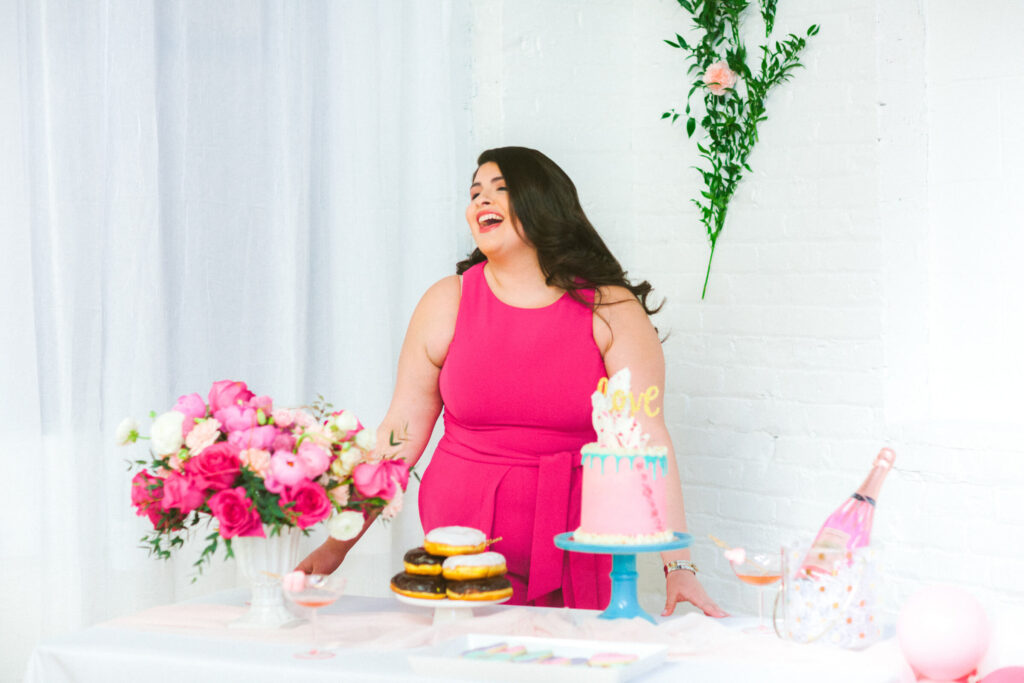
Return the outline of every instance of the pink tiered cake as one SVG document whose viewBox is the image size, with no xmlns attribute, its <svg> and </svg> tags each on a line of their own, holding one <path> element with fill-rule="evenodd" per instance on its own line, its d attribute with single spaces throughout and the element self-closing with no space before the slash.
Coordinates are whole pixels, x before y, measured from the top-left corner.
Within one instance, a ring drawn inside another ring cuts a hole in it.
<svg viewBox="0 0 1024 683">
<path fill-rule="evenodd" d="M 606 392 L 600 389 L 592 395 L 594 425 L 599 441 L 584 446 L 581 451 L 583 472 L 580 527 L 573 534 L 574 541 L 604 545 L 635 545 L 665 542 L 674 538 L 666 516 L 666 481 L 668 469 L 667 447 L 647 447 L 648 435 L 644 434 L 634 416 L 635 402 L 629 392 L 629 370 L 624 369 L 608 380 Z"/>
</svg>

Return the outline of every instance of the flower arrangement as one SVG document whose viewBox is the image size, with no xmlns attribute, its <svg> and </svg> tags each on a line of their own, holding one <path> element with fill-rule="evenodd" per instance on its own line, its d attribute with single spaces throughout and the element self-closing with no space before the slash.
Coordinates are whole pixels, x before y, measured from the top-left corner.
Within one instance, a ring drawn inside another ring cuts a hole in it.
<svg viewBox="0 0 1024 683">
<path fill-rule="evenodd" d="M 350 411 L 334 411 L 321 399 L 310 410 L 277 408 L 269 396 L 256 396 L 242 381 L 215 381 L 205 401 L 198 393 L 181 396 L 171 410 L 153 418 L 149 440 L 152 459 L 134 461 L 131 466 L 140 468 L 132 480 L 131 501 L 138 515 L 149 517 L 154 530 L 141 539 L 152 554 L 166 560 L 174 549 L 183 545 L 192 528 L 204 521 L 217 524 L 195 564 L 200 571 L 222 541 L 230 558 L 232 537 L 276 535 L 286 526 L 305 530 L 325 520 L 330 535 L 343 541 L 357 536 L 369 515 L 379 510 L 386 520 L 400 513 L 409 475 L 408 465 L 396 455 L 384 456 L 376 446 L 375 432 L 366 429 Z M 117 428 L 116 439 L 121 446 L 142 440 L 136 420 L 127 417 Z M 391 435 L 390 446 L 398 446 L 402 442 Z"/>
<path fill-rule="evenodd" d="M 757 126 L 766 119 L 765 101 L 771 88 L 791 78 L 792 70 L 801 66 L 799 55 L 806 45 L 806 38 L 792 34 L 772 46 L 762 45 L 759 69 L 753 70 L 747 65 L 747 50 L 741 38 L 741 21 L 750 0 L 676 0 L 691 15 L 700 39 L 692 44 L 678 34 L 666 44 L 687 53 L 688 72 L 698 74 L 691 84 L 684 114 L 672 109 L 661 115 L 672 124 L 685 114 L 687 135 L 692 137 L 699 122 L 704 134 L 697 145 L 699 155 L 708 163 L 706 168 L 696 167 L 704 182 L 701 198 L 691 200 L 699 208 L 711 247 L 701 299 L 705 298 L 716 242 L 725 223 L 728 205 L 745 171 L 753 172 L 746 160 L 758 139 Z M 767 40 L 773 30 L 777 0 L 758 0 Z M 691 111 L 690 99 L 697 90 L 703 91 L 705 114 L 699 120 Z M 813 37 L 819 30 L 819 25 L 811 25 L 805 33 Z"/>
</svg>

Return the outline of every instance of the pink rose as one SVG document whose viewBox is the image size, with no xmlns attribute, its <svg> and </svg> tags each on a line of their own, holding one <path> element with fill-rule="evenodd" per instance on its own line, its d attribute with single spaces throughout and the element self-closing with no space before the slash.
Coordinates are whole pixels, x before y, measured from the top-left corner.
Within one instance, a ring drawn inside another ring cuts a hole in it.
<svg viewBox="0 0 1024 683">
<path fill-rule="evenodd" d="M 312 480 L 324 473 L 330 464 L 331 455 L 326 449 L 312 442 L 306 441 L 299 448 L 297 455 L 300 462 L 304 470 L 306 478 Z"/>
<path fill-rule="evenodd" d="M 258 426 L 237 431 L 233 431 L 228 434 L 228 441 L 236 445 L 240 449 L 257 448 L 265 450 L 271 450 L 280 431 L 270 424 L 264 426 Z"/>
<path fill-rule="evenodd" d="M 186 437 L 196 424 L 195 420 L 205 418 L 207 407 L 198 393 L 180 396 L 172 410 L 182 413 L 185 417 L 182 426 L 182 436 Z"/>
<path fill-rule="evenodd" d="M 296 485 L 300 482 L 306 480 L 306 477 L 304 465 L 296 454 L 286 451 L 278 450 L 271 457 L 270 470 L 271 478 L 275 481 L 287 487 L 291 487 Z"/>
<path fill-rule="evenodd" d="M 168 475 L 164 480 L 164 493 L 161 506 L 165 510 L 176 508 L 185 516 L 202 505 L 205 497 L 202 488 L 196 486 L 190 478 L 175 472 Z"/>
<path fill-rule="evenodd" d="M 220 523 L 219 533 L 224 538 L 231 538 L 237 536 L 250 536 L 265 537 L 261 520 L 253 502 L 248 498 L 244 487 L 236 487 L 222 490 L 209 499 L 208 504 L 213 514 Z"/>
<path fill-rule="evenodd" d="M 384 519 L 389 520 L 394 519 L 402 509 L 403 505 L 403 491 L 399 489 L 395 491 L 394 496 L 383 509 L 381 514 Z"/>
<path fill-rule="evenodd" d="M 737 73 L 731 70 L 726 61 L 721 61 L 711 64 L 707 69 L 703 78 L 704 83 L 714 95 L 719 96 L 726 94 L 727 89 L 732 89 L 735 85 L 738 79 Z"/>
<path fill-rule="evenodd" d="M 185 441 L 185 446 L 190 450 L 190 455 L 194 457 L 210 446 L 217 442 L 221 435 L 220 424 L 215 418 L 208 418 L 196 424 L 194 428 L 187 435 Z"/>
<path fill-rule="evenodd" d="M 329 516 L 331 512 L 331 504 L 323 488 L 307 480 L 303 480 L 296 485 L 288 489 L 281 497 L 280 502 L 283 508 L 287 503 L 292 503 L 291 512 L 297 516 L 295 522 L 300 528 L 307 528 L 321 521 Z"/>
<path fill-rule="evenodd" d="M 205 449 L 200 455 L 190 458 L 184 465 L 185 473 L 193 478 L 194 483 L 202 488 L 218 490 L 232 486 L 241 469 L 241 462 L 239 456 L 240 449 L 235 444 L 228 442 L 220 442 Z"/>
<path fill-rule="evenodd" d="M 343 507 L 349 503 L 349 487 L 346 485 L 336 485 L 328 491 L 328 495 L 336 506 Z"/>
<path fill-rule="evenodd" d="M 142 470 L 133 477 L 131 485 L 131 501 L 139 516 L 148 516 L 155 528 L 159 528 L 159 521 L 162 514 L 161 501 L 163 497 L 163 480 L 157 477 L 151 476 L 146 470 Z"/>
<path fill-rule="evenodd" d="M 209 393 L 208 398 L 211 413 L 215 415 L 219 411 L 230 406 L 242 404 L 246 404 L 254 395 L 247 387 L 244 382 L 227 380 L 221 380 L 214 383 Z"/>
<path fill-rule="evenodd" d="M 233 405 L 221 409 L 216 412 L 215 416 L 225 427 L 226 431 L 231 432 L 251 429 L 258 426 L 256 409 L 247 406 Z"/>
<path fill-rule="evenodd" d="M 355 467 L 352 474 L 353 482 L 358 492 L 366 498 L 379 497 L 389 500 L 393 498 L 398 487 L 404 490 L 408 483 L 408 465 L 402 459 L 391 459 L 373 463 L 361 463 Z"/>
</svg>

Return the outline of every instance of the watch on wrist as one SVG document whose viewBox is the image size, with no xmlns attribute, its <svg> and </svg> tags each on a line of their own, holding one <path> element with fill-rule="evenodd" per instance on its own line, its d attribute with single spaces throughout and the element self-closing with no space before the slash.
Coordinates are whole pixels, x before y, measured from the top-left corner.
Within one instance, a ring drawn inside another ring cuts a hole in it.
<svg viewBox="0 0 1024 683">
<path fill-rule="evenodd" d="M 697 567 L 692 561 L 686 560 L 672 560 L 665 564 L 663 568 L 666 578 L 670 572 L 681 570 L 691 571 L 695 575 L 698 571 Z"/>
</svg>

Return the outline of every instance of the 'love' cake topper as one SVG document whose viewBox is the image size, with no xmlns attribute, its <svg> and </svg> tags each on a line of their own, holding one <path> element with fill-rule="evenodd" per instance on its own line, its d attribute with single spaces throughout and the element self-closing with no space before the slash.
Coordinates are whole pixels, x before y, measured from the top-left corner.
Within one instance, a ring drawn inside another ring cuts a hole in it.
<svg viewBox="0 0 1024 683">
<path fill-rule="evenodd" d="M 645 448 L 650 436 L 644 433 L 635 417 L 637 412 L 642 408 L 647 416 L 654 417 L 660 412 L 660 408 L 652 409 L 650 404 L 659 394 L 659 388 L 654 384 L 638 395 L 630 391 L 631 374 L 627 366 L 616 373 L 609 379 L 604 377 L 599 381 L 597 389 L 592 395 L 592 421 L 600 445 L 607 447 L 634 448 Z"/>
</svg>

